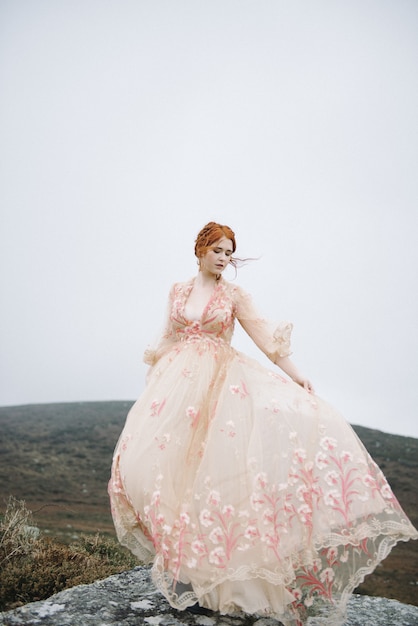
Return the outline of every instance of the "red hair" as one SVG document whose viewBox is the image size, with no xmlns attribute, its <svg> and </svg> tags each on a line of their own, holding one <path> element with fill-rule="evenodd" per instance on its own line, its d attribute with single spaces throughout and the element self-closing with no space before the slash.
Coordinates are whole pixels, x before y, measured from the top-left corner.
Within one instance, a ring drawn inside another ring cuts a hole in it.
<svg viewBox="0 0 418 626">
<path fill-rule="evenodd" d="M 210 222 L 204 226 L 198 234 L 195 243 L 195 255 L 199 258 L 205 254 L 209 250 L 214 247 L 217 242 L 224 236 L 232 242 L 232 252 L 235 252 L 236 246 L 235 234 L 230 227 L 213 222 Z M 231 256 L 230 263 L 235 266 L 236 261 Z"/>
</svg>

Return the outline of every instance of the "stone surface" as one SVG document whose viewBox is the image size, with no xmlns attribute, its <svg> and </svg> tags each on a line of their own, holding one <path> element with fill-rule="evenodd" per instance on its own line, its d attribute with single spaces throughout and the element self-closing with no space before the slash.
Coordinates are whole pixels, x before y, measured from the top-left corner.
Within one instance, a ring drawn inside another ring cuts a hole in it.
<svg viewBox="0 0 418 626">
<path fill-rule="evenodd" d="M 152 584 L 148 568 L 138 567 L 133 570 L 98 581 L 90 585 L 81 585 L 61 592 L 44 601 L 34 602 L 14 610 L 0 614 L 0 625 L 5 626 L 30 625 L 38 626 L 132 626 L 142 624 L 149 626 L 179 626 L 183 624 L 189 624 L 197 626 L 279 626 L 279 622 L 273 619 L 253 616 L 224 616 L 215 613 L 209 616 L 197 615 L 177 611 L 170 606 Z M 418 626 L 418 607 L 402 604 L 394 600 L 355 595 L 351 598 L 348 608 L 348 616 L 344 626 Z M 314 626 L 315 621 L 308 623 Z"/>
</svg>

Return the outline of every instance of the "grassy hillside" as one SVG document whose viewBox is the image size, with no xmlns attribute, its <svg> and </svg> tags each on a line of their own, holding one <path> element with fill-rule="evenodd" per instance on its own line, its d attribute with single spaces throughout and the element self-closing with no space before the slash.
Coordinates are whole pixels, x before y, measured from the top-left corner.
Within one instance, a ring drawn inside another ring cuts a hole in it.
<svg viewBox="0 0 418 626">
<path fill-rule="evenodd" d="M 40 527 L 63 535 L 79 531 L 87 531 L 109 533 L 114 532 L 108 504 L 107 487 L 113 450 L 131 404 L 127 402 L 103 402 L 35 405 L 0 408 L 0 459 L 0 506 L 4 505 L 4 501 L 9 494 L 26 501 L 27 506 L 33 511 Z"/>
<path fill-rule="evenodd" d="M 66 541 L 83 532 L 114 534 L 108 503 L 107 486 L 113 450 L 132 402 L 100 402 L 36 405 L 0 408 L 0 512 L 4 511 L 9 494 L 26 502 L 28 508 L 33 511 L 36 524 L 45 532 Z M 418 493 L 416 488 L 418 469 L 418 439 L 389 435 L 375 430 L 354 426 L 355 430 L 373 457 L 383 470 L 400 502 L 414 524 L 418 527 Z M 372 576 L 368 577 L 359 590 L 370 595 L 381 595 L 418 605 L 416 590 L 418 566 L 418 541 L 398 545 Z"/>
</svg>

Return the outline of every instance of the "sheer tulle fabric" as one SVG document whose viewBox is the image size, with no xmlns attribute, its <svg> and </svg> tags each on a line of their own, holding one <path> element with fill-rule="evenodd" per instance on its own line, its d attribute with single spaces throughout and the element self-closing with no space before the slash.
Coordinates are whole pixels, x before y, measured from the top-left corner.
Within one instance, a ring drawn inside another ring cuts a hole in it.
<svg viewBox="0 0 418 626">
<path fill-rule="evenodd" d="M 119 540 L 143 561 L 153 563 L 153 580 L 170 603 L 181 610 L 196 602 L 221 613 L 243 612 L 274 616 L 286 626 L 305 625 L 309 616 L 316 616 L 316 624 L 342 625 L 346 603 L 352 590 L 384 559 L 397 541 L 418 537 L 382 474 L 348 424 L 324 401 L 230 347 L 235 318 L 239 321 L 257 344 L 272 360 L 289 354 L 291 324 L 285 323 L 274 329 L 256 313 L 248 294 L 221 279 L 199 322 L 191 322 L 184 318 L 184 307 L 193 282 L 174 285 L 170 295 L 167 325 L 160 344 L 146 355 L 151 367 L 145 391 L 130 411 L 115 452 L 109 489 L 115 526 Z"/>
</svg>

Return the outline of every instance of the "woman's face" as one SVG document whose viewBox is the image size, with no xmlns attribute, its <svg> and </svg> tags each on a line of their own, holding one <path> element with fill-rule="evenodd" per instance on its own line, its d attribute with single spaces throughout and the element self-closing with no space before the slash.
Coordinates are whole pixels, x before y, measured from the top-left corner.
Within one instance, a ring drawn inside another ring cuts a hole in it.
<svg viewBox="0 0 418 626">
<path fill-rule="evenodd" d="M 233 251 L 233 242 L 225 237 L 223 237 L 215 243 L 201 258 L 201 270 L 216 275 L 221 274 L 230 261 Z"/>
</svg>

